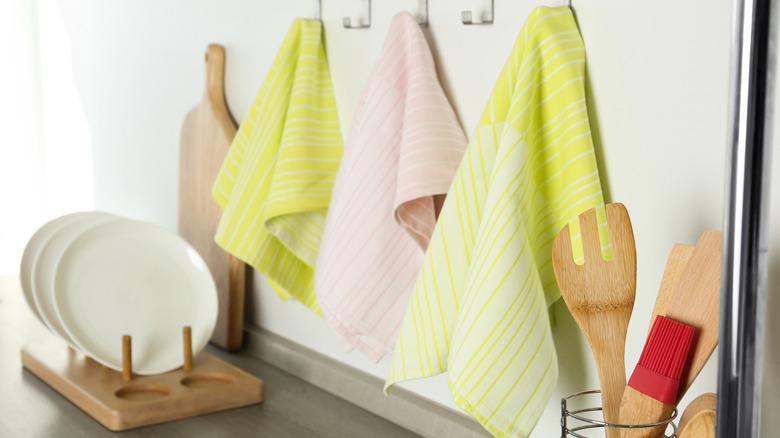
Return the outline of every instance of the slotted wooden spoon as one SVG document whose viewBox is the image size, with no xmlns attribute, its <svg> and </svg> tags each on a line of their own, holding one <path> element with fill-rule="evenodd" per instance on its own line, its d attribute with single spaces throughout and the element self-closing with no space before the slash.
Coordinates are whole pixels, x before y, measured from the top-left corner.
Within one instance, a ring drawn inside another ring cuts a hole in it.
<svg viewBox="0 0 780 438">
<path fill-rule="evenodd" d="M 628 212 L 622 204 L 607 204 L 606 211 L 614 258 L 607 262 L 601 255 L 596 209 L 591 209 L 579 216 L 583 249 L 585 259 L 583 265 L 575 265 L 568 225 L 561 230 L 553 243 L 552 258 L 554 272 L 564 301 L 589 342 L 598 370 L 601 389 L 602 406 L 605 422 L 618 423 L 621 399 L 626 382 L 624 355 L 626 334 L 635 299 L 636 283 L 636 252 L 633 232 Z M 607 428 L 607 436 L 613 438 L 620 437 L 620 430 Z"/>
</svg>

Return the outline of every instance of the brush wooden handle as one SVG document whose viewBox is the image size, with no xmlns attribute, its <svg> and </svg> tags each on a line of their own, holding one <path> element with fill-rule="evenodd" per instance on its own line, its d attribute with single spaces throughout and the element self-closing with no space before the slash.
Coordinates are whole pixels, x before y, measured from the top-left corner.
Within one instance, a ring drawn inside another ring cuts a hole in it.
<svg viewBox="0 0 780 438">
<path fill-rule="evenodd" d="M 681 397 L 706 361 L 717 342 L 717 315 L 713 316 L 713 311 L 718 308 L 715 301 L 720 275 L 720 232 L 708 229 L 702 235 L 694 248 L 686 245 L 675 244 L 667 262 L 653 313 L 651 324 L 655 321 L 655 316 L 663 314 L 703 330 L 703 336 L 699 338 L 691 354 L 691 364 L 689 374 L 684 375 L 679 390 L 679 397 Z M 674 406 L 665 404 L 626 385 L 620 408 L 620 424 L 642 424 L 658 422 L 669 417 L 674 410 Z M 666 428 L 660 426 L 656 428 L 640 429 L 622 429 L 621 438 L 652 438 L 661 437 Z"/>
<path fill-rule="evenodd" d="M 627 385 L 621 399 L 620 415 L 620 424 L 639 424 L 652 423 L 669 416 L 673 409 L 642 393 Z M 694 250 L 694 246 L 676 243 L 669 254 L 659 289 L 650 324 L 652 328 L 656 316 L 665 314 L 667 310 L 677 283 L 684 269 Z M 657 433 L 657 429 L 640 430 L 636 429 L 623 429 L 620 436 L 625 438 L 632 437 L 659 436 L 643 434 L 644 433 Z"/>
<path fill-rule="evenodd" d="M 665 404 L 636 390 L 630 386 L 626 386 L 621 402 L 620 419 L 620 424 L 643 424 L 652 423 L 669 418 L 674 410 L 674 406 Z M 667 426 L 660 426 L 653 428 L 621 429 L 621 438 L 655 438 L 662 437 Z"/>
</svg>

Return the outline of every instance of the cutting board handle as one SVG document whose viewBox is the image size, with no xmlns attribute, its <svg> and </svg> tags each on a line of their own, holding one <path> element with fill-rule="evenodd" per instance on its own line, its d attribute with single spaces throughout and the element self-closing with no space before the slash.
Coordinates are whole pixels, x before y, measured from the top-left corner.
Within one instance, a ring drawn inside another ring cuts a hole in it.
<svg viewBox="0 0 780 438">
<path fill-rule="evenodd" d="M 207 50 L 205 57 L 206 69 L 206 95 L 212 103 L 224 102 L 224 96 L 223 92 L 225 64 L 225 52 L 223 46 L 216 44 L 209 44 Z"/>
<path fill-rule="evenodd" d="M 225 48 L 219 44 L 209 43 L 205 56 L 206 72 L 206 87 L 204 99 L 213 107 L 215 116 L 219 119 L 220 123 L 225 131 L 231 138 L 235 130 L 235 126 L 225 98 Z"/>
</svg>

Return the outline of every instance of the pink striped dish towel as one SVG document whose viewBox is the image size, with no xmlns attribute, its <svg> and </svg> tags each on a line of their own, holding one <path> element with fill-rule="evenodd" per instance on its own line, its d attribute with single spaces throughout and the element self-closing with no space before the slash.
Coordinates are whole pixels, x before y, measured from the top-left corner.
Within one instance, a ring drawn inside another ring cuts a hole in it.
<svg viewBox="0 0 780 438">
<path fill-rule="evenodd" d="M 467 139 L 438 81 L 433 59 L 423 33 L 411 14 L 404 12 L 395 17 L 390 27 L 380 57 L 358 103 L 342 163 L 337 176 L 316 267 L 315 292 L 326 319 L 350 349 L 357 348 L 375 362 L 391 351 L 437 217 L 439 207 L 450 186 L 466 147 Z"/>
</svg>

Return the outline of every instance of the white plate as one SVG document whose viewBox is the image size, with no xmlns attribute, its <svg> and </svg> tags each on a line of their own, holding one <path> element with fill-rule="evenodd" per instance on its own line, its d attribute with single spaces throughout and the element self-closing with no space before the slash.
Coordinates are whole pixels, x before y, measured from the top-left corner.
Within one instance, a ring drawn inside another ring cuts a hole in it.
<svg viewBox="0 0 780 438">
<path fill-rule="evenodd" d="M 155 225 L 132 221 L 121 221 L 100 225 L 85 232 L 73 241 L 61 258 L 54 277 L 54 303 L 62 326 L 81 350 L 102 364 L 117 370 L 121 369 L 121 336 L 127 334 L 132 336 L 133 369 L 139 374 L 155 374 L 169 371 L 182 365 L 182 327 L 191 325 L 193 353 L 197 353 L 206 345 L 215 327 L 218 305 L 215 283 L 205 263 L 195 250 L 179 236 Z"/>
<path fill-rule="evenodd" d="M 75 345 L 61 325 L 53 304 L 53 280 L 56 266 L 64 252 L 77 236 L 89 229 L 100 224 L 116 220 L 122 220 L 117 217 L 106 213 L 90 212 L 91 213 L 69 215 L 68 220 L 60 221 L 54 230 L 40 247 L 40 251 L 32 264 L 30 280 L 30 286 L 34 303 L 39 316 L 50 331 L 58 335 L 67 342 Z"/>
<path fill-rule="evenodd" d="M 26 244 L 20 264 L 20 280 L 25 299 L 29 307 L 35 316 L 43 323 L 45 323 L 38 310 L 33 296 L 33 292 L 31 282 L 34 261 L 38 258 L 44 245 L 55 232 L 64 226 L 83 218 L 95 215 L 103 215 L 106 213 L 92 212 L 77 212 L 56 218 L 42 225 L 33 235 Z"/>
</svg>

